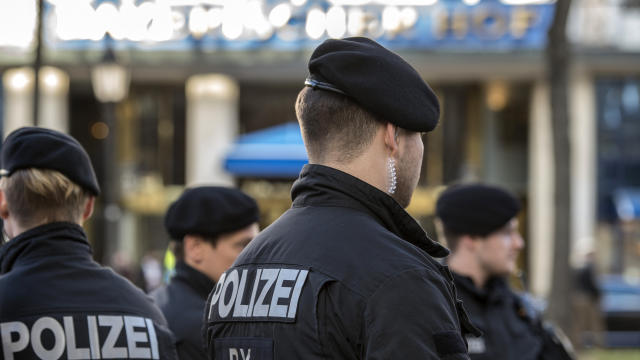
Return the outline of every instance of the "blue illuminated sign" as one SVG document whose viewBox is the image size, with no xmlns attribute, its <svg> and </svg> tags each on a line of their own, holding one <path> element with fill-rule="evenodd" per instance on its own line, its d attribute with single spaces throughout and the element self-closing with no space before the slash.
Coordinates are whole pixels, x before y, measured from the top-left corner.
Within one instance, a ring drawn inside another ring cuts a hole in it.
<svg viewBox="0 0 640 360">
<path fill-rule="evenodd" d="M 368 36 L 391 48 L 455 51 L 496 51 L 526 49 L 540 50 L 545 45 L 547 32 L 552 20 L 554 4 L 528 5 L 507 5 L 498 0 L 483 0 L 474 5 L 467 5 L 460 0 L 440 0 L 422 1 L 432 5 L 417 5 L 420 1 L 367 1 L 341 0 L 305 1 L 301 0 L 203 1 L 166 0 L 162 2 L 123 0 L 111 1 L 103 0 L 90 4 L 70 6 L 47 4 L 45 17 L 48 45 L 54 49 L 78 49 L 103 48 L 102 39 L 107 30 L 116 41 L 117 47 L 156 51 L 187 51 L 197 47 L 206 50 L 254 50 L 293 51 L 312 48 L 328 37 Z"/>
</svg>

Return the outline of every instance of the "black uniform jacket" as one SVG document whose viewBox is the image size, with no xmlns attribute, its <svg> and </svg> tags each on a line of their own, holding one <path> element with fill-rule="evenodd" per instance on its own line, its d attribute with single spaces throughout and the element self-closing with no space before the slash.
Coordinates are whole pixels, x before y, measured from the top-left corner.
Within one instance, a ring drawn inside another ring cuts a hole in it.
<svg viewBox="0 0 640 360">
<path fill-rule="evenodd" d="M 215 283 L 205 275 L 181 261 L 176 264 L 176 272 L 167 286 L 156 290 L 151 294 L 167 319 L 169 326 L 176 339 L 176 345 L 180 359 L 206 360 L 207 356 L 205 352 L 201 334 L 206 300 Z"/>
<path fill-rule="evenodd" d="M 104 268 L 92 260 L 90 246 L 81 227 L 71 223 L 50 223 L 26 231 L 5 244 L 0 252 L 0 323 L 1 353 L 4 359 L 177 359 L 172 337 L 162 313 L 143 292 L 108 268 Z"/>
<path fill-rule="evenodd" d="M 207 303 L 207 328 L 204 334 L 210 356 L 216 359 L 447 359 L 468 359 L 459 321 L 463 310 L 456 301 L 451 273 L 428 255 L 445 256 L 449 251 L 428 238 L 422 228 L 388 195 L 350 175 L 334 169 L 318 165 L 306 165 L 292 189 L 293 207 L 255 238 L 218 282 Z"/>
<path fill-rule="evenodd" d="M 543 348 L 543 340 L 531 317 L 527 313 L 518 295 L 512 292 L 503 278 L 496 277 L 490 279 L 484 289 L 478 289 L 469 277 L 453 273 L 459 297 L 462 299 L 472 321 L 483 333 L 480 337 L 467 336 L 470 357 L 474 360 L 482 360 L 487 359 L 496 360 L 507 359 L 530 360 L 539 358 Z"/>
</svg>

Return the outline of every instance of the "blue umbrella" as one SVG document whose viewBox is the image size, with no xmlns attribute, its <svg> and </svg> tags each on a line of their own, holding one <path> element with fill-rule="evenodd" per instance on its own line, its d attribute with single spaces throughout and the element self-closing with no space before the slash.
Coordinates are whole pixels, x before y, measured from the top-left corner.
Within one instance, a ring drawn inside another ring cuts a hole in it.
<svg viewBox="0 0 640 360">
<path fill-rule="evenodd" d="M 302 168 L 308 161 L 306 150 L 304 146 L 298 123 L 291 122 L 240 136 L 236 141 L 226 157 L 224 163 L 225 169 L 236 176 L 247 177 L 296 178 Z"/>
</svg>

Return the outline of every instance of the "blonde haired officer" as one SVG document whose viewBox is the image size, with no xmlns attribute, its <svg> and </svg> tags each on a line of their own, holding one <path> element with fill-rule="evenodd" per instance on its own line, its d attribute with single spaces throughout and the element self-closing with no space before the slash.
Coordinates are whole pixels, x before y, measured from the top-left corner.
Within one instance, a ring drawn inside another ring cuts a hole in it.
<svg viewBox="0 0 640 360">
<path fill-rule="evenodd" d="M 161 312 L 143 292 L 108 268 L 104 268 L 92 260 L 91 247 L 81 225 L 92 215 L 95 199 L 100 191 L 89 157 L 80 144 L 70 136 L 48 129 L 25 127 L 12 132 L 3 143 L 1 154 L 0 215 L 4 221 L 4 231 L 9 240 L 0 250 L 0 327 L 1 353 L 3 359 L 177 359 L 171 333 Z"/>
</svg>

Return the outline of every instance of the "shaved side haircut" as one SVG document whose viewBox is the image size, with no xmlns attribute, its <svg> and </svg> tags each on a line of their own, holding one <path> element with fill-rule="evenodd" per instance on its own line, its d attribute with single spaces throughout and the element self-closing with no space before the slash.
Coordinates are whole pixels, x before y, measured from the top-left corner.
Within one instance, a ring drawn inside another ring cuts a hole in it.
<svg viewBox="0 0 640 360">
<path fill-rule="evenodd" d="M 316 163 L 321 163 L 332 160 L 344 163 L 352 160 L 359 156 L 372 142 L 378 128 L 382 123 L 347 97 L 342 95 L 326 91 L 305 87 L 298 94 L 295 108 L 310 161 Z"/>
</svg>

